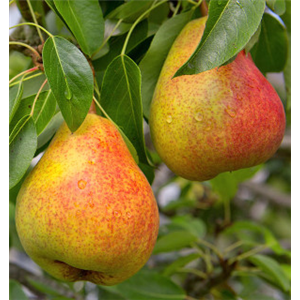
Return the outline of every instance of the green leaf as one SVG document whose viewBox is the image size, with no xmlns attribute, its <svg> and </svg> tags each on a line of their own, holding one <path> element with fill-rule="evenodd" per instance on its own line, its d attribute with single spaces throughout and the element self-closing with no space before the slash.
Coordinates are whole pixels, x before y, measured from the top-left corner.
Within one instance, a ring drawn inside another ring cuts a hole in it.
<svg viewBox="0 0 300 300">
<path fill-rule="evenodd" d="M 109 288 L 104 287 L 100 286 L 98 286 L 98 289 L 99 299 L 112 300 L 128 300 L 125 297 L 119 294 L 118 293 L 118 292 Z"/>
<path fill-rule="evenodd" d="M 225 0 L 221 1 L 217 0 L 211 0 L 209 6 L 208 17 L 203 35 L 201 41 L 193 54 L 183 66 L 176 72 L 175 76 L 188 75 L 195 74 L 218 67 L 240 52 L 245 46 L 257 29 L 260 23 L 265 7 L 265 0 L 259 0 L 254 1 L 250 0 Z"/>
<path fill-rule="evenodd" d="M 21 98 L 22 98 L 23 90 L 23 88 L 22 79 L 19 84 L 9 89 L 9 121 L 10 123 L 12 119 L 19 106 Z"/>
<path fill-rule="evenodd" d="M 60 13 L 65 21 L 68 25 L 78 42 L 83 52 L 90 56 L 99 48 L 103 41 L 104 33 L 104 22 L 101 8 L 98 2 L 99 1 L 91 0 L 80 1 L 68 0 L 63 1 L 59 0 L 54 0 L 55 5 L 57 9 Z"/>
<path fill-rule="evenodd" d="M 148 159 L 146 153 L 146 149 L 143 130 L 143 120 L 140 85 L 141 85 L 141 75 L 138 67 L 127 55 L 121 55 L 116 57 L 108 67 L 104 76 L 101 91 L 101 105 L 106 112 L 110 117 L 121 129 L 131 142 L 135 148 L 138 154 L 140 164 L 144 166 L 149 166 Z M 150 182 L 151 179 L 147 176 L 151 170 L 149 167 L 145 174 Z"/>
<path fill-rule="evenodd" d="M 249 232 L 257 233 L 261 235 L 262 236 L 264 240 L 264 244 L 265 244 L 277 254 L 280 255 L 290 255 L 290 252 L 282 248 L 278 241 L 270 230 L 260 224 L 248 221 L 237 221 L 230 226 L 225 229 L 224 233 L 236 234 L 239 235 L 241 240 L 245 240 L 244 239 L 242 235 L 246 236 L 247 241 L 250 237 L 249 236 Z M 255 241 L 259 243 L 259 238 L 256 236 L 252 237 Z"/>
<path fill-rule="evenodd" d="M 169 252 L 182 249 L 191 245 L 191 243 L 195 242 L 198 238 L 193 234 L 188 231 L 184 230 L 177 230 L 179 231 L 174 231 L 159 238 L 157 241 L 152 254 L 156 254 L 164 252 Z"/>
<path fill-rule="evenodd" d="M 203 238 L 206 232 L 206 226 L 204 222 L 199 219 L 194 218 L 189 215 L 185 215 L 183 216 L 177 216 L 172 218 L 171 220 L 171 224 L 178 226 L 178 228 L 187 230 L 188 231 L 196 237 Z"/>
<path fill-rule="evenodd" d="M 258 41 L 251 51 L 252 57 L 255 63 L 262 73 L 271 72 L 279 72 L 283 70 L 285 66 L 287 61 L 288 51 L 288 38 L 286 29 L 283 23 L 275 16 L 268 13 L 265 13 L 263 17 L 261 27 L 262 25 L 260 36 Z"/>
<path fill-rule="evenodd" d="M 239 183 L 240 183 L 252 177 L 261 167 L 260 165 L 253 167 L 239 170 L 231 172 L 227 172 L 219 174 L 219 175 L 211 180 L 210 181 L 214 191 L 215 191 L 221 196 L 224 201 L 229 200 L 233 198 L 237 192 Z"/>
<path fill-rule="evenodd" d="M 267 5 L 277 14 L 280 15 L 284 14 L 286 10 L 286 0 L 266 0 Z"/>
<path fill-rule="evenodd" d="M 122 19 L 124 23 L 125 22 L 128 23 L 132 23 L 141 15 L 152 5 L 151 1 L 130 0 L 132 1 L 130 1 L 125 3 L 119 6 L 111 12 L 106 16 L 106 19 Z"/>
<path fill-rule="evenodd" d="M 253 293 L 255 294 L 245 296 L 241 295 L 239 296 L 242 296 L 238 299 L 245 300 L 259 300 L 257 299 L 262 300 L 274 300 L 274 297 L 269 296 L 257 293 Z"/>
<path fill-rule="evenodd" d="M 107 287 L 104 289 L 111 290 L 117 292 L 124 297 L 129 300 L 174 300 L 185 299 L 185 294 L 184 290 L 168 278 L 159 274 L 155 272 L 151 272 L 142 270 L 127 280 L 113 287 Z"/>
<path fill-rule="evenodd" d="M 68 41 L 61 37 L 55 36 L 56 37 L 48 38 L 43 48 L 43 59 L 45 72 L 50 86 L 59 106 L 63 116 L 68 126 L 72 132 L 76 131 L 78 127 L 82 124 L 89 110 L 92 101 L 93 93 L 93 74 L 89 64 L 84 56 L 77 47 Z"/>
<path fill-rule="evenodd" d="M 37 135 L 41 133 L 50 121 L 53 116 L 55 112 L 56 106 L 56 102 L 52 92 L 49 89 L 48 91 L 42 92 L 39 96 L 35 104 L 34 108 L 34 112 L 32 116 L 34 122 L 36 127 Z M 11 123 L 11 126 L 15 126 L 16 124 L 22 117 L 31 113 L 32 108 L 36 95 L 32 95 L 32 96 L 22 99 L 18 109 Z"/>
<path fill-rule="evenodd" d="M 155 35 L 153 39 L 149 49 L 146 54 L 142 60 L 139 64 L 142 76 L 142 93 L 143 109 L 144 115 L 148 120 L 149 116 L 151 102 L 155 87 L 163 65 L 169 51 L 171 47 L 177 36 L 183 28 L 188 22 L 191 18 L 194 11 L 193 10 L 183 13 L 172 18 L 163 23 Z"/>
<path fill-rule="evenodd" d="M 14 280 L 10 279 L 9 282 L 9 299 L 12 300 L 28 300 L 28 298 L 22 289 L 22 287 L 20 283 Z"/>
<path fill-rule="evenodd" d="M 163 273 L 166 276 L 170 276 L 174 273 L 179 269 L 183 267 L 189 263 L 199 258 L 200 257 L 199 254 L 195 253 L 192 253 L 192 254 L 185 256 L 181 257 L 176 260 L 171 264 L 166 267 Z"/>
<path fill-rule="evenodd" d="M 37 144 L 37 136 L 36 131 L 33 120 L 29 117 L 24 125 L 15 137 L 10 145 L 9 150 L 9 188 L 14 187 L 22 178 L 29 166 L 36 150 Z"/>
<path fill-rule="evenodd" d="M 104 56 L 100 58 L 93 61 L 94 71 L 95 69 L 96 74 L 99 72 L 104 72 L 108 66 L 112 61 L 112 60 L 120 54 L 125 40 L 126 39 L 126 35 L 121 35 L 123 36 L 112 37 L 109 42 L 110 47 L 110 51 Z M 146 20 L 144 20 L 137 25 L 133 31 L 128 43 L 125 54 L 127 54 L 140 43 L 146 39 L 148 30 L 148 24 Z"/>
<path fill-rule="evenodd" d="M 286 292 L 290 290 L 290 282 L 284 271 L 278 262 L 270 257 L 263 255 L 257 255 L 250 257 L 248 260 L 250 261 L 259 268 L 266 274 L 269 276 L 273 283 L 280 287 L 282 290 Z"/>
</svg>

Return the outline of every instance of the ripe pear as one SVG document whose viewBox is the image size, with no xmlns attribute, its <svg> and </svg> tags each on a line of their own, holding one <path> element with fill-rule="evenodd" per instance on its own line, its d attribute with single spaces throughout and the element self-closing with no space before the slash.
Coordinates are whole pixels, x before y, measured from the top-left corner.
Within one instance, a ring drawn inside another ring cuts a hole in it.
<svg viewBox="0 0 300 300">
<path fill-rule="evenodd" d="M 149 122 L 152 141 L 160 157 L 174 173 L 189 180 L 202 181 L 211 179 L 220 173 L 254 166 L 262 163 L 269 159 L 276 151 L 280 145 L 285 131 L 285 112 L 281 101 L 275 90 L 254 64 L 249 53 L 241 51 L 233 62 L 223 66 L 194 75 L 184 75 L 172 79 L 177 70 L 184 64 L 193 53 L 201 39 L 205 27 L 206 17 L 191 21 L 187 24 L 174 42 L 166 59 L 160 74 L 151 104 Z"/>
<path fill-rule="evenodd" d="M 47 150 L 24 182 L 17 197 L 16 212 L 16 226 L 22 245 L 29 256 L 48 273 L 60 280 L 67 281 L 85 280 L 102 285 L 115 285 L 127 279 L 137 272 L 149 259 L 156 241 L 159 224 L 158 207 L 150 186 L 146 178 L 138 167 L 116 127 L 112 122 L 95 114 L 88 114 L 84 122 L 76 132 L 71 133 L 65 122 L 56 134 Z"/>
</svg>

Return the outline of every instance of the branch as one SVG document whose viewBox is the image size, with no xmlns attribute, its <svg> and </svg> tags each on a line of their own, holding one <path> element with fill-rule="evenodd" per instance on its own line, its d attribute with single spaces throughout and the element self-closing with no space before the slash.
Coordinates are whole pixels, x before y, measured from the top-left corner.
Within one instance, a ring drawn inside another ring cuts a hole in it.
<svg viewBox="0 0 300 300">
<path fill-rule="evenodd" d="M 26 0 L 18 0 L 17 2 L 19 10 L 23 18 L 27 21 L 32 22 L 34 21 L 29 8 L 28 4 Z"/>
<path fill-rule="evenodd" d="M 209 293 L 212 288 L 224 282 L 229 278 L 230 278 L 232 271 L 234 271 L 236 267 L 237 263 L 230 264 L 229 265 L 227 260 L 225 260 L 220 262 L 222 267 L 222 272 L 210 276 L 205 280 L 199 282 L 199 277 L 198 277 L 193 274 L 189 274 L 186 281 L 185 286 L 185 290 L 190 290 L 189 296 L 198 299 L 205 295 Z"/>
<path fill-rule="evenodd" d="M 258 183 L 260 184 L 249 181 L 247 181 L 240 184 L 240 187 L 249 189 L 257 195 L 262 196 L 273 203 L 279 206 L 287 207 L 291 208 L 291 196 L 287 194 L 281 192 L 277 190 L 266 184 Z"/>
<path fill-rule="evenodd" d="M 27 288 L 33 293 L 41 300 L 48 299 L 46 294 L 43 293 L 32 285 L 31 280 L 47 286 L 56 291 L 61 295 L 67 298 L 79 300 L 83 300 L 82 296 L 77 294 L 77 295 L 67 288 L 66 288 L 56 281 L 45 277 L 37 276 L 15 264 L 10 262 L 9 267 L 9 278 L 13 279 L 17 281 Z"/>
</svg>

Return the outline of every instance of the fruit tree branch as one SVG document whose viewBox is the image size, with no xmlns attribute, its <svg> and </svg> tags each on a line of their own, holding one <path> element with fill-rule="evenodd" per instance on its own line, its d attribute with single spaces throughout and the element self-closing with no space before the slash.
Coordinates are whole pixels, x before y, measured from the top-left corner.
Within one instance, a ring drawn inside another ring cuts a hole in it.
<svg viewBox="0 0 300 300">
<path fill-rule="evenodd" d="M 56 291 L 62 296 L 72 299 L 83 300 L 82 295 L 76 295 L 70 290 L 61 285 L 60 283 L 50 279 L 41 276 L 37 276 L 28 271 L 13 263 L 9 263 L 9 278 L 17 281 L 27 288 L 41 300 L 48 299 L 46 295 L 34 287 L 35 286 L 31 283 L 32 281 L 40 283 L 47 286 Z"/>
</svg>

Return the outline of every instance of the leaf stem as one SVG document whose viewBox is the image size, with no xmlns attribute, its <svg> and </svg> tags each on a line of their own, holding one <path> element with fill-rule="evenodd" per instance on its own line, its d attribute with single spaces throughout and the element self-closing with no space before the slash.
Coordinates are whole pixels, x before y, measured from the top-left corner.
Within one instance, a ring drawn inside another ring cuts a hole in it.
<svg viewBox="0 0 300 300">
<path fill-rule="evenodd" d="M 268 246 L 266 245 L 261 245 L 259 246 L 241 254 L 235 257 L 234 257 L 228 261 L 229 266 L 230 265 L 237 261 L 243 260 L 244 259 L 256 254 L 268 248 Z"/>
<path fill-rule="evenodd" d="M 115 26 L 109 35 L 103 42 L 97 50 L 91 55 L 91 59 L 101 50 L 110 38 L 115 31 L 119 26 L 122 23 L 123 19 L 120 19 Z"/>
<path fill-rule="evenodd" d="M 177 3 L 177 4 L 173 12 L 172 18 L 173 17 L 178 13 L 181 3 L 181 0 L 179 0 Z"/>
<path fill-rule="evenodd" d="M 40 55 L 34 48 L 27 44 L 20 42 L 9 42 L 9 45 L 19 45 L 27 48 L 33 52 L 33 53 L 39 57 L 40 57 Z"/>
<path fill-rule="evenodd" d="M 193 248 L 198 252 L 200 257 L 203 258 L 204 261 L 206 265 L 206 269 L 208 274 L 212 272 L 213 270 L 213 265 L 211 259 L 211 257 L 209 253 L 209 249 L 205 249 L 206 251 L 206 253 L 204 253 L 200 247 L 195 243 L 192 244 Z"/>
<path fill-rule="evenodd" d="M 8 86 L 11 87 L 18 84 L 22 81 L 26 81 L 39 76 L 42 75 L 43 75 L 42 71 L 41 73 L 38 73 L 31 76 L 29 76 L 19 81 L 15 82 L 13 82 L 13 83 Z"/>
<path fill-rule="evenodd" d="M 224 251 L 224 253 L 227 253 L 243 245 L 245 243 L 242 241 L 238 241 L 228 246 Z"/>
<path fill-rule="evenodd" d="M 25 74 L 28 74 L 35 71 L 39 70 L 38 66 L 34 67 L 30 69 L 24 71 L 18 74 L 10 80 L 9 79 L 9 84 L 19 77 Z"/>
<path fill-rule="evenodd" d="M 38 25 L 38 24 L 35 14 L 31 5 L 30 0 L 27 0 L 28 8 L 29 6 L 30 12 L 31 14 L 35 24 Z M 37 27 L 37 31 L 39 36 L 42 43 L 42 44 L 44 43 L 44 39 L 41 32 L 39 27 Z"/>
<path fill-rule="evenodd" d="M 16 25 L 9 27 L 9 29 L 12 29 L 20 26 L 29 25 L 37 27 L 41 29 L 47 34 L 49 35 L 49 37 L 53 38 L 54 36 L 48 31 L 43 27 L 37 24 L 30 22 L 23 22 L 25 23 L 20 23 Z"/>
<path fill-rule="evenodd" d="M 176 272 L 185 273 L 191 273 L 203 279 L 207 279 L 207 274 L 206 274 L 203 272 L 197 269 L 193 268 L 181 268 L 176 271 Z"/>
<path fill-rule="evenodd" d="M 95 96 L 93 96 L 93 100 L 97 105 L 98 107 L 105 116 L 107 119 L 111 120 L 111 119 L 105 111 L 97 100 Z"/>
<path fill-rule="evenodd" d="M 13 2 L 14 4 L 15 0 L 11 0 L 9 3 L 9 7 Z"/>
<path fill-rule="evenodd" d="M 166 2 L 168 2 L 168 0 L 164 0 L 160 2 L 154 5 L 153 5 L 147 10 L 134 22 L 129 31 L 124 42 L 123 47 L 121 53 L 121 55 L 125 55 L 125 52 L 131 35 L 134 29 L 141 20 L 150 12 L 157 7 Z"/>
<path fill-rule="evenodd" d="M 202 239 L 198 239 L 198 243 L 203 245 L 209 248 L 213 251 L 214 251 L 217 256 L 221 259 L 223 259 L 223 255 L 222 254 L 217 248 L 217 247 L 210 243 Z"/>
</svg>

